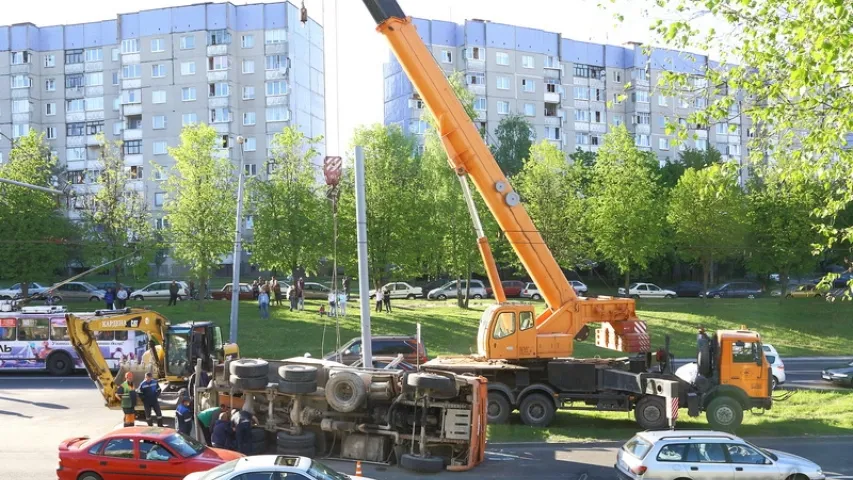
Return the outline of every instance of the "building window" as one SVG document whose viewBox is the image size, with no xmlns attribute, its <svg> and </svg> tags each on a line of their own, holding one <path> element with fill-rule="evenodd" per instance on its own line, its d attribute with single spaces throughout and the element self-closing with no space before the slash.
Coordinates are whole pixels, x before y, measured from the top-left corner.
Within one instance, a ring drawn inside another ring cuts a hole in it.
<svg viewBox="0 0 853 480">
<path fill-rule="evenodd" d="M 651 121 L 651 117 L 650 113 L 637 113 L 633 118 L 633 123 L 636 124 L 646 125 L 650 125 Z"/>
<path fill-rule="evenodd" d="M 248 34 L 246 35 L 242 35 L 241 40 L 241 47 L 244 48 L 253 48 L 254 46 L 254 35 L 252 34 Z"/>
<path fill-rule="evenodd" d="M 417 135 L 424 135 L 429 127 L 428 122 L 421 120 L 412 120 L 409 124 L 409 129 L 410 133 Z"/>
<path fill-rule="evenodd" d="M 65 65 L 83 63 L 84 59 L 84 51 L 81 49 L 75 49 L 71 50 L 65 50 Z"/>
<path fill-rule="evenodd" d="M 574 100 L 589 100 L 590 91 L 590 87 L 580 86 L 575 86 L 573 90 L 574 92 Z"/>
<path fill-rule="evenodd" d="M 66 100 L 66 113 L 70 113 L 83 112 L 85 109 L 85 103 L 83 99 L 74 99 L 70 100 Z"/>
<path fill-rule="evenodd" d="M 612 99 L 612 103 L 615 105 L 621 104 L 624 98 L 621 94 L 617 93 L 614 93 Z"/>
<path fill-rule="evenodd" d="M 604 75 L 604 68 L 590 65 L 580 64 L 574 64 L 574 76 L 582 78 L 603 79 Z"/>
<path fill-rule="evenodd" d="M 19 138 L 27 135 L 29 131 L 29 124 L 12 124 L 13 131 L 12 138 Z"/>
<path fill-rule="evenodd" d="M 530 69 L 535 68 L 534 57 L 530 55 L 522 55 L 522 64 L 523 68 L 528 68 Z"/>
<path fill-rule="evenodd" d="M 255 112 L 244 112 L 243 115 L 243 122 L 242 122 L 244 126 L 251 126 L 256 124 L 256 116 Z"/>
<path fill-rule="evenodd" d="M 254 176 L 257 174 L 256 165 L 254 164 L 245 164 L 244 167 L 244 172 L 246 176 Z"/>
<path fill-rule="evenodd" d="M 525 116 L 535 117 L 536 113 L 535 112 L 535 105 L 532 103 L 525 103 L 524 106 L 524 112 Z"/>
<path fill-rule="evenodd" d="M 115 136 L 121 135 L 122 130 L 123 126 L 122 122 L 116 122 L 114 123 L 113 124 L 113 135 L 117 135 Z"/>
<path fill-rule="evenodd" d="M 242 73 L 245 74 L 249 74 L 254 73 L 255 69 L 255 65 L 254 60 L 249 60 L 246 59 L 242 60 Z"/>
<path fill-rule="evenodd" d="M 706 88 L 708 84 L 707 78 L 700 76 L 694 76 L 692 79 L 693 86 L 696 88 Z"/>
<path fill-rule="evenodd" d="M 65 88 L 74 88 L 78 89 L 83 86 L 84 80 L 84 74 L 72 74 L 70 75 L 66 75 L 65 80 Z"/>
<path fill-rule="evenodd" d="M 590 122 L 590 110 L 574 109 L 574 120 L 577 122 Z"/>
<path fill-rule="evenodd" d="M 550 56 L 550 55 L 545 57 L 544 66 L 545 68 L 554 69 L 561 69 L 561 66 L 559 60 L 556 56 Z"/>
<path fill-rule="evenodd" d="M 166 218 L 156 218 L 155 221 L 155 229 L 159 230 L 168 229 L 170 224 Z M 159 170 L 155 170 L 155 180 L 163 180 L 163 174 Z"/>
<path fill-rule="evenodd" d="M 469 85 L 485 85 L 485 75 L 481 73 L 475 73 L 473 74 L 466 74 L 466 83 Z"/>
<path fill-rule="evenodd" d="M 12 52 L 10 56 L 10 61 L 11 65 L 31 64 L 32 53 L 25 51 L 21 51 L 19 52 Z"/>
<path fill-rule="evenodd" d="M 703 150 L 701 151 L 707 150 L 707 140 L 705 139 L 698 139 L 695 141 L 696 149 L 701 150 Z"/>
<path fill-rule="evenodd" d="M 86 131 L 87 135 L 94 135 L 98 134 L 103 133 L 104 121 L 93 121 L 91 122 L 87 122 L 86 127 Z"/>
<path fill-rule="evenodd" d="M 129 140 L 123 143 L 123 147 L 125 155 L 136 154 L 142 154 L 142 140 Z"/>
<path fill-rule="evenodd" d="M 225 29 L 221 29 L 217 30 L 212 30 L 208 32 L 208 45 L 227 45 L 231 43 L 231 34 Z"/>
<path fill-rule="evenodd" d="M 50 140 L 55 139 L 57 134 L 56 131 L 56 127 L 47 127 L 46 130 L 46 139 Z"/>
<path fill-rule="evenodd" d="M 576 133 L 576 142 L 575 140 L 576 145 L 589 145 L 590 143 L 590 137 L 588 133 Z"/>
<path fill-rule="evenodd" d="M 286 95 L 288 92 L 287 83 L 282 80 L 280 81 L 272 81 L 266 82 L 266 96 L 277 96 Z"/>
<path fill-rule="evenodd" d="M 649 103 L 649 91 L 636 91 L 632 93 L 632 101 L 639 103 Z"/>
<path fill-rule="evenodd" d="M 440 54 L 440 58 L 442 63 L 452 64 L 453 62 L 453 53 L 452 51 L 447 49 L 443 49 Z"/>
<path fill-rule="evenodd" d="M 150 40 L 150 50 L 152 53 L 163 52 L 165 51 L 165 44 L 164 40 L 160 38 Z"/>
<path fill-rule="evenodd" d="M 659 149 L 661 150 L 665 150 L 665 151 L 669 150 L 669 140 L 666 138 L 659 138 Z"/>
<path fill-rule="evenodd" d="M 498 89 L 505 90 L 509 90 L 510 86 L 510 80 L 508 76 L 497 76 L 496 79 L 496 88 Z"/>
<path fill-rule="evenodd" d="M 740 156 L 741 152 L 741 145 L 737 144 L 729 144 L 728 147 L 728 154 L 731 156 Z"/>
<path fill-rule="evenodd" d="M 522 85 L 522 90 L 525 92 L 532 93 L 530 92 L 535 92 L 535 81 L 531 79 L 522 79 L 521 83 Z"/>
<path fill-rule="evenodd" d="M 557 140 L 557 141 L 561 140 L 560 127 L 553 127 L 545 126 L 545 138 L 552 140 Z"/>
<path fill-rule="evenodd" d="M 162 90 L 155 90 L 157 91 L 152 91 L 152 103 L 155 104 L 161 104 L 166 103 L 166 91 Z"/>
<path fill-rule="evenodd" d="M 70 148 L 66 149 L 66 161 L 77 161 L 86 159 L 86 147 L 79 147 L 77 148 Z"/>
<path fill-rule="evenodd" d="M 155 192 L 154 197 L 154 206 L 158 207 L 162 207 L 164 203 L 165 197 L 165 192 Z"/>
<path fill-rule="evenodd" d="M 729 127 L 729 132 L 727 132 L 731 135 L 735 135 L 740 136 L 741 132 L 741 129 L 739 124 L 730 124 Z"/>
<path fill-rule="evenodd" d="M 641 147 L 650 147 L 650 140 L 649 135 L 643 134 L 637 134 L 635 137 L 635 145 Z"/>
<path fill-rule="evenodd" d="M 104 101 L 103 97 L 95 97 L 91 98 L 86 98 L 84 103 L 86 103 L 84 107 L 86 111 L 98 111 L 104 109 Z"/>
<path fill-rule="evenodd" d="M 196 73 L 195 62 L 182 62 L 181 65 L 181 75 L 193 75 Z"/>
<path fill-rule="evenodd" d="M 496 64 L 505 66 L 509 65 L 509 54 L 508 54 L 504 52 L 496 52 Z"/>
<path fill-rule="evenodd" d="M 266 108 L 266 122 L 287 121 L 290 119 L 290 112 L 286 107 L 282 106 L 278 106 L 274 107 L 270 107 Z"/>
<path fill-rule="evenodd" d="M 500 114 L 509 114 L 510 106 L 509 102 L 501 100 L 497 102 L 497 113 Z"/>
<path fill-rule="evenodd" d="M 120 109 L 121 101 L 121 97 L 115 97 L 113 100 L 113 109 L 114 111 L 118 111 Z"/>
<path fill-rule="evenodd" d="M 226 97 L 230 95 L 230 89 L 229 84 L 224 82 L 214 83 L 209 84 L 209 97 Z"/>
<path fill-rule="evenodd" d="M 164 180 L 166 176 L 166 174 L 161 166 L 157 164 L 154 164 L 153 167 L 154 175 L 154 179 L 160 181 L 160 180 Z M 160 220 L 162 219 L 158 219 L 158 223 Z"/>
<path fill-rule="evenodd" d="M 44 62 L 44 67 L 46 68 L 50 68 L 55 67 L 55 55 L 53 54 L 47 54 L 43 56 Z"/>
<path fill-rule="evenodd" d="M 152 117 L 152 128 L 156 130 L 159 129 L 165 129 L 166 127 L 166 119 L 165 115 L 156 115 Z"/>
<path fill-rule="evenodd" d="M 129 65 L 124 65 L 122 68 L 122 79 L 141 78 L 141 64 L 131 64 Z"/>
<path fill-rule="evenodd" d="M 75 136 L 83 136 L 85 131 L 85 123 L 81 122 L 76 122 L 72 123 L 66 123 L 66 136 L 70 137 Z"/>
<path fill-rule="evenodd" d="M 622 83 L 622 71 L 618 70 L 614 70 L 612 76 L 613 82 L 616 83 Z"/>
<path fill-rule="evenodd" d="M 118 48 L 112 48 L 111 51 L 111 57 L 113 62 L 115 62 L 119 61 L 120 53 L 120 49 Z"/>
<path fill-rule="evenodd" d="M 15 75 L 11 77 L 11 88 L 29 88 L 31 85 L 31 77 L 24 75 Z M 53 79 L 48 79 L 46 82 L 46 89 L 49 91 L 55 91 L 55 83 Z"/>
<path fill-rule="evenodd" d="M 650 72 L 645 68 L 635 68 L 631 70 L 631 76 L 632 80 L 637 81 L 643 81 L 647 82 L 650 81 Z"/>
<path fill-rule="evenodd" d="M 216 56 L 208 58 L 208 71 L 218 71 L 227 70 L 229 67 L 229 56 Z"/>
<path fill-rule="evenodd" d="M 483 112 L 487 110 L 487 99 L 484 97 L 478 97 L 476 98 L 475 98 L 473 106 L 476 111 L 483 111 Z"/>
<path fill-rule="evenodd" d="M 278 44 L 286 42 L 286 29 L 273 29 L 271 30 L 265 30 L 265 44 Z"/>
<path fill-rule="evenodd" d="M 166 73 L 166 68 L 164 64 L 154 64 L 153 66 L 152 64 L 151 74 L 152 78 L 161 78 L 165 77 Z"/>
<path fill-rule="evenodd" d="M 30 110 L 30 105 L 29 100 L 12 100 L 12 113 L 28 113 Z"/>
<path fill-rule="evenodd" d="M 612 115 L 612 122 L 614 126 L 619 126 L 623 124 L 623 119 L 622 115 L 617 114 L 613 114 L 615 115 Z"/>
<path fill-rule="evenodd" d="M 196 87 L 182 87 L 182 101 L 196 101 Z"/>
<path fill-rule="evenodd" d="M 660 95 L 658 97 L 658 105 L 661 106 L 668 106 L 668 99 L 666 96 Z"/>
<path fill-rule="evenodd" d="M 122 104 L 136 104 L 141 103 L 141 89 L 132 89 L 130 90 L 124 90 L 122 93 Z"/>
<path fill-rule="evenodd" d="M 187 126 L 195 124 L 199 123 L 198 122 L 196 113 L 186 113 L 182 115 L 182 126 Z"/>
<path fill-rule="evenodd" d="M 252 86 L 244 86 L 242 89 L 242 99 L 245 100 L 250 100 L 255 98 L 255 88 Z"/>
<path fill-rule="evenodd" d="M 165 141 L 157 141 L 153 142 L 153 154 L 156 155 L 163 155 L 167 153 L 167 142 Z"/>
<path fill-rule="evenodd" d="M 706 98 L 702 97 L 699 97 L 695 98 L 694 103 L 695 108 L 703 109 L 707 107 L 707 102 Z"/>
<path fill-rule="evenodd" d="M 194 49 L 195 47 L 195 37 L 191 35 L 186 36 L 181 36 L 179 45 L 181 50 Z"/>
<path fill-rule="evenodd" d="M 138 39 L 126 39 L 122 41 L 121 48 L 121 54 L 132 54 L 140 52 Z"/>
<path fill-rule="evenodd" d="M 219 108 L 210 109 L 209 114 L 209 119 L 210 123 L 226 123 L 231 121 L 231 111 L 227 107 L 223 107 Z"/>
<path fill-rule="evenodd" d="M 246 151 L 256 151 L 256 138 L 254 137 L 246 137 L 245 142 L 242 148 Z"/>
<path fill-rule="evenodd" d="M 56 104 L 54 103 L 46 103 L 45 106 L 45 115 L 47 116 L 51 116 L 56 114 Z"/>
<path fill-rule="evenodd" d="M 92 72 L 85 74 L 84 80 L 84 85 L 88 87 L 95 86 L 103 86 L 103 72 Z"/>
<path fill-rule="evenodd" d="M 267 55 L 265 58 L 265 70 L 277 70 L 285 68 L 288 66 L 288 58 L 284 55 Z"/>
<path fill-rule="evenodd" d="M 593 114 L 592 121 L 596 123 L 604 123 L 605 114 L 603 112 L 599 111 L 595 111 Z"/>
<path fill-rule="evenodd" d="M 112 85 L 116 86 L 119 85 L 120 81 L 119 79 L 120 77 L 119 72 L 113 72 L 112 75 Z"/>
</svg>

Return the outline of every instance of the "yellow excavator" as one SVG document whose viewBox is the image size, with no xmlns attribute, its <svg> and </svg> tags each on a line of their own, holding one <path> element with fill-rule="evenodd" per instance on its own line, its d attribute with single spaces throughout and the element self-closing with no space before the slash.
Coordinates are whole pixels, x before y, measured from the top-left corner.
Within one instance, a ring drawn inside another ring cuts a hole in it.
<svg viewBox="0 0 853 480">
<path fill-rule="evenodd" d="M 139 383 L 145 372 L 151 371 L 155 379 L 161 382 L 161 408 L 175 409 L 180 390 L 187 387 L 198 360 L 201 359 L 201 369 L 214 377 L 217 370 L 222 370 L 226 358 L 239 358 L 239 349 L 237 344 L 224 344 L 220 327 L 209 321 L 183 323 L 171 325 L 163 315 L 151 310 L 126 308 L 121 310 L 98 311 L 91 313 L 66 313 L 66 323 L 71 343 L 105 400 L 106 406 L 111 409 L 120 409 L 120 403 L 114 395 L 118 386 L 117 378 L 123 378 L 127 371 L 133 373 L 135 385 Z M 140 331 L 149 336 L 149 347 L 140 364 L 124 363 L 114 377 L 97 343 L 97 331 Z"/>
</svg>

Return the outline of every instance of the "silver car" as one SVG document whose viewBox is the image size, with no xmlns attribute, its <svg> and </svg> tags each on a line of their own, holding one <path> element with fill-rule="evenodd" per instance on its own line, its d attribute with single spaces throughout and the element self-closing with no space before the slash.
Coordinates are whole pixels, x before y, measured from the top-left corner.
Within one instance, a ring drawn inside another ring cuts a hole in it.
<svg viewBox="0 0 853 480">
<path fill-rule="evenodd" d="M 711 480 L 741 478 L 807 478 L 811 480 L 826 479 L 820 466 L 804 458 L 778 451 L 760 448 L 734 435 L 712 431 L 676 431 L 650 431 L 638 433 L 619 450 L 615 467 L 620 480 L 634 480 L 651 478 L 663 480 L 689 479 L 694 480 Z"/>
<path fill-rule="evenodd" d="M 53 301 L 56 302 L 57 296 L 63 301 L 102 301 L 106 293 L 104 290 L 98 289 L 94 286 L 86 282 L 69 282 L 57 287 L 51 287 L 50 292 Z"/>
<path fill-rule="evenodd" d="M 428 292 L 427 298 L 430 299 L 444 300 L 448 298 L 456 298 L 459 291 L 464 297 L 467 285 L 465 280 L 461 280 L 459 283 L 459 288 L 457 289 L 457 281 L 451 281 L 440 287 L 432 290 Z M 469 292 L 470 298 L 477 299 L 487 298 L 486 290 L 484 284 L 479 280 L 471 280 L 471 284 Z"/>
</svg>

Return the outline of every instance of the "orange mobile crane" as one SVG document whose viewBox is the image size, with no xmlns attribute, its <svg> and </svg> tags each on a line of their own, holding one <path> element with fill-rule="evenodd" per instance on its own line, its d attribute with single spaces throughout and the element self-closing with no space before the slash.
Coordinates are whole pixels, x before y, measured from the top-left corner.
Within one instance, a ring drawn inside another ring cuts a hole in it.
<svg viewBox="0 0 853 480">
<path fill-rule="evenodd" d="M 648 353 L 651 346 L 645 324 L 636 317 L 634 300 L 605 297 L 581 299 L 577 296 L 497 163 L 409 18 L 405 16 L 396 0 L 363 0 L 404 70 L 437 121 L 438 131 L 451 166 L 459 178 L 478 237 L 478 244 L 497 303 L 486 309 L 480 321 L 477 341 L 478 357 L 441 357 L 425 365 L 427 369 L 479 374 L 489 379 L 488 421 L 495 423 L 506 422 L 513 409 L 518 408 L 523 422 L 543 427 L 551 422 L 557 409 L 580 403 L 579 409 L 634 411 L 638 422 L 645 428 L 661 428 L 672 423 L 678 408 L 678 381 L 646 373 L 647 360 L 591 360 L 571 359 L 574 340 L 584 340 L 589 334 L 588 323 L 601 323 L 595 335 L 596 345 L 628 353 Z M 544 298 L 547 309 L 538 315 L 530 304 L 507 303 L 492 255 L 468 187 L 469 177 Z"/>
</svg>

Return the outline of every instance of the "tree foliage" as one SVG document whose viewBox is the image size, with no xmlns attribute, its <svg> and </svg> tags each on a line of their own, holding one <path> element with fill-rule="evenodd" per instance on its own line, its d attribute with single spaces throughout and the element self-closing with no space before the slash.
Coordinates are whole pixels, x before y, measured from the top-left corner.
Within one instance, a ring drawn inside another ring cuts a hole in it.
<svg viewBox="0 0 853 480">
<path fill-rule="evenodd" d="M 523 116 L 519 114 L 509 114 L 501 119 L 495 131 L 494 142 L 491 147 L 492 153 L 505 175 L 511 177 L 520 172 L 523 167 L 523 163 L 529 152 L 533 142 L 534 132 L 530 122 Z"/>
<path fill-rule="evenodd" d="M 29 282 L 50 278 L 54 275 L 54 271 L 63 267 L 66 260 L 66 247 L 62 244 L 74 233 L 74 229 L 60 209 L 60 200 L 48 193 L 9 184 L 0 184 L 0 273 L 0 278 L 7 278 L 22 283 L 22 295 L 27 296 Z M 30 129 L 28 135 L 16 139 L 7 163 L 0 166 L 0 177 L 43 187 L 51 187 L 58 171 L 55 157 L 51 157 L 49 148 L 44 141 L 44 135 Z"/>
<path fill-rule="evenodd" d="M 315 270 L 321 258 L 328 253 L 331 237 L 331 207 L 322 194 L 317 181 L 315 161 L 319 154 L 317 147 L 323 139 L 307 137 L 294 126 L 288 126 L 274 136 L 270 173 L 267 179 L 255 179 L 249 182 L 254 216 L 254 237 L 250 248 L 253 262 L 265 269 L 280 272 L 289 272 L 295 276 L 298 267 L 303 267 L 308 271 Z"/>
<path fill-rule="evenodd" d="M 618 126 L 605 136 L 594 167 L 594 176 L 587 218 L 588 230 L 593 239 L 595 250 L 625 276 L 626 286 L 629 281 L 629 274 L 632 269 L 643 269 L 662 252 L 666 244 L 662 234 L 664 223 L 664 210 L 654 167 L 650 163 L 647 155 L 637 149 L 633 139 L 624 126 Z"/>
<path fill-rule="evenodd" d="M 221 264 L 225 256 L 233 251 L 233 238 L 236 207 L 235 194 L 234 170 L 230 159 L 215 152 L 219 134 L 209 125 L 202 124 L 185 127 L 182 132 L 180 146 L 169 149 L 169 153 L 175 160 L 175 166 L 165 183 L 166 197 L 164 208 L 169 226 L 168 232 L 174 258 L 189 268 L 191 275 L 199 279 L 201 297 L 205 297 L 204 289 L 213 268 Z"/>
<path fill-rule="evenodd" d="M 692 168 L 698 170 L 716 164 L 722 163 L 722 158 L 720 152 L 712 146 L 704 150 L 700 150 L 693 148 L 688 148 L 684 151 L 679 153 L 678 158 L 672 162 L 667 162 L 660 168 L 661 183 L 665 188 L 670 189 L 674 187 L 686 170 Z"/>
</svg>

